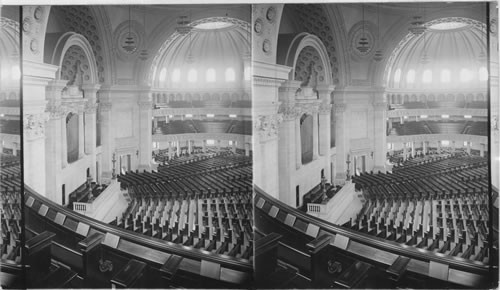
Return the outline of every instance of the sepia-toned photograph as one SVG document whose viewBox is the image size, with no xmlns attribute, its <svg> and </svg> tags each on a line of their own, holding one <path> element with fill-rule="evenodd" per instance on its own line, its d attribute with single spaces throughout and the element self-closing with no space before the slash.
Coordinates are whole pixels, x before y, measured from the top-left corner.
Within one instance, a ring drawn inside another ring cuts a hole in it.
<svg viewBox="0 0 500 290">
<path fill-rule="evenodd" d="M 499 72 L 498 3 L 482 1 L 458 2 L 378 2 L 270 3 L 234 2 L 161 3 L 150 1 L 117 3 L 93 1 L 86 3 L 11 3 L 0 4 L 0 212 L 1 232 L 0 285 L 3 289 L 155 289 L 178 288 L 207 289 L 489 289 L 498 288 L 499 96 Z"/>
</svg>

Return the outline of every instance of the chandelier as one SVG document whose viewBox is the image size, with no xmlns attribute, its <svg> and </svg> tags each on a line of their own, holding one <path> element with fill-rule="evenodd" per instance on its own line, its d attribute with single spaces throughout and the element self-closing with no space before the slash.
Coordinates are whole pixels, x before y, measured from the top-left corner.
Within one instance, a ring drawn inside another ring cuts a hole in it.
<svg viewBox="0 0 500 290">
<path fill-rule="evenodd" d="M 414 16 L 410 26 L 409 31 L 413 34 L 417 36 L 423 34 L 427 29 L 424 25 L 424 21 L 423 21 L 421 16 Z"/>
<path fill-rule="evenodd" d="M 359 40 L 358 42 L 358 46 L 356 48 L 359 52 L 364 53 L 366 53 L 370 48 L 368 40 L 366 37 L 365 32 L 364 12 L 364 7 L 362 4 L 362 36 Z"/>
<path fill-rule="evenodd" d="M 125 43 L 122 47 L 128 54 L 132 54 L 133 53 L 137 50 L 137 46 L 134 38 L 131 33 L 131 7 L 129 4 L 129 10 L 128 29 L 128 33 L 126 38 L 125 39 L 124 43 Z"/>
<path fill-rule="evenodd" d="M 146 41 L 144 41 L 144 47 L 139 53 L 139 59 L 144 61 L 148 59 L 149 55 L 149 54 L 146 48 L 145 50 L 146 45 Z M 143 14 L 143 19 L 144 29 L 145 37 L 147 34 L 146 20 L 145 13 L 145 9 L 144 7 Z"/>
<path fill-rule="evenodd" d="M 379 47 L 381 42 L 380 35 L 380 30 L 379 11 L 379 7 L 377 3 L 377 33 L 379 45 Z M 383 53 L 382 49 L 378 48 L 380 49 L 376 50 L 374 55 L 373 59 L 378 62 L 382 60 L 383 58 Z"/>
<path fill-rule="evenodd" d="M 179 34 L 184 35 L 188 34 L 193 28 L 194 27 L 189 26 L 190 20 L 189 22 L 188 16 L 184 15 L 181 16 L 180 15 L 177 21 L 177 25 L 176 30 Z"/>
</svg>

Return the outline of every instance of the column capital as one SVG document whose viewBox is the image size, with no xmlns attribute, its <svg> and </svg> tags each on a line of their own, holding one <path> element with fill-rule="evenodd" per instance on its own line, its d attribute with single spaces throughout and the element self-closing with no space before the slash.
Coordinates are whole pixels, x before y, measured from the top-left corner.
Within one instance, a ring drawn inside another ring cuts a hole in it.
<svg viewBox="0 0 500 290">
<path fill-rule="evenodd" d="M 340 114 L 345 112 L 347 108 L 347 104 L 343 103 L 334 103 L 333 106 L 334 109 L 336 114 Z"/>
<path fill-rule="evenodd" d="M 47 105 L 46 110 L 46 111 L 48 114 L 50 119 L 58 119 L 66 115 L 66 112 L 65 108 L 63 108 L 60 101 L 50 100 Z"/>
<path fill-rule="evenodd" d="M 84 108 L 84 112 L 87 114 L 91 114 L 96 112 L 98 105 L 95 101 L 95 100 L 92 102 L 89 101 L 92 100 L 93 99 L 89 99 L 88 103 L 87 101 L 85 104 Z"/>
<path fill-rule="evenodd" d="M 321 104 L 319 107 L 319 114 L 323 114 L 328 115 L 331 113 L 332 108 L 332 104 L 322 103 Z"/>
<path fill-rule="evenodd" d="M 386 111 L 388 106 L 386 102 L 373 102 L 372 104 L 375 111 Z"/>
<path fill-rule="evenodd" d="M 284 81 L 279 88 L 279 92 L 290 93 L 291 93 L 295 94 L 298 89 L 300 89 L 301 81 L 289 80 L 285 81 Z"/>
<path fill-rule="evenodd" d="M 278 113 L 283 115 L 282 116 L 284 121 L 294 120 L 300 116 L 300 108 L 296 107 L 294 103 L 290 103 L 286 102 L 287 103 L 282 103 L 279 108 Z"/>
<path fill-rule="evenodd" d="M 98 102 L 98 107 L 101 112 L 107 112 L 111 111 L 112 107 L 112 103 L 110 102 L 100 102 L 99 104 Z"/>
</svg>

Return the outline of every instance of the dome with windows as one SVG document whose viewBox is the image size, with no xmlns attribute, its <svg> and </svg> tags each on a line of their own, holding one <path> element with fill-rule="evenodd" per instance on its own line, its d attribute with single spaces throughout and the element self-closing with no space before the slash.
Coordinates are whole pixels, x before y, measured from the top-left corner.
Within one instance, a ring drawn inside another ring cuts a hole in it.
<svg viewBox="0 0 500 290">
<path fill-rule="evenodd" d="M 394 89 L 430 89 L 471 87 L 480 88 L 486 86 L 488 77 L 486 47 L 485 25 L 470 19 L 454 18 L 452 19 L 440 19 L 427 23 L 425 33 L 418 35 L 409 34 L 401 42 L 389 61 L 390 70 L 387 79 L 388 87 Z"/>
<path fill-rule="evenodd" d="M 249 59 L 245 57 L 250 55 L 250 34 L 246 24 L 222 19 L 214 19 L 214 21 L 203 21 L 191 23 L 191 32 L 183 35 L 175 33 L 161 52 L 159 61 L 156 69 L 154 85 L 158 88 L 210 88 L 239 87 L 243 81 L 250 79 L 245 68 L 249 66 Z"/>
</svg>

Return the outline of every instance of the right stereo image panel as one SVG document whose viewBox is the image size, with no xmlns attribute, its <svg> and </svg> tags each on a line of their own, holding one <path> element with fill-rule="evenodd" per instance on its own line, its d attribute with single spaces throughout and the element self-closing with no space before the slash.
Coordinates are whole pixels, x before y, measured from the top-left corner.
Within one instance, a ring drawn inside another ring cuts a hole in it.
<svg viewBox="0 0 500 290">
<path fill-rule="evenodd" d="M 252 5 L 253 80 L 253 157 L 255 240 L 254 261 L 256 288 L 496 288 L 498 284 L 498 185 L 499 179 L 498 12 L 496 3 L 483 2 L 465 3 L 377 3 L 275 4 Z"/>
</svg>

